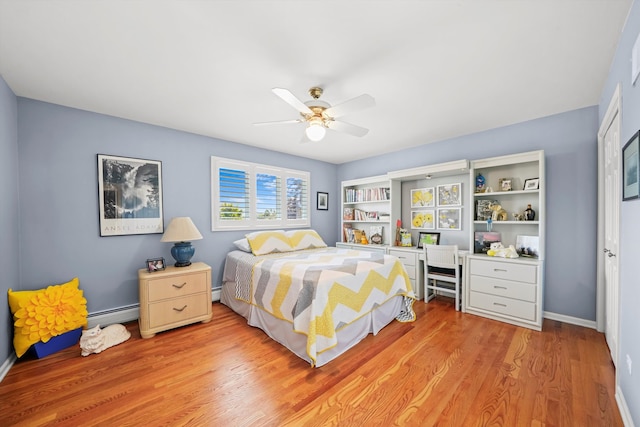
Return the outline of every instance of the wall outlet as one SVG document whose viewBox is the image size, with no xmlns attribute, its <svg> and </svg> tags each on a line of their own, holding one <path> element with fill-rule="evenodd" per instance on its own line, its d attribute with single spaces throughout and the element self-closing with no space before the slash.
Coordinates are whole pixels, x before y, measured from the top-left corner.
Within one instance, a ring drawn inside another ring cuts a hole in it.
<svg viewBox="0 0 640 427">
<path fill-rule="evenodd" d="M 632 360 L 629 354 L 627 354 L 626 357 L 627 366 L 629 374 L 630 376 L 632 373 Z"/>
</svg>

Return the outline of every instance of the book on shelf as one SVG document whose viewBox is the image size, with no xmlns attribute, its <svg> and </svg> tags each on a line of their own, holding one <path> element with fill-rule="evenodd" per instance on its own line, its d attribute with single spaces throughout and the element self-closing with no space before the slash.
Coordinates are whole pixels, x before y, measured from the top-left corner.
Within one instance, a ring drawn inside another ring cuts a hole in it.
<svg viewBox="0 0 640 427">
<path fill-rule="evenodd" d="M 343 219 L 346 220 L 354 220 L 354 209 L 352 208 L 344 208 L 343 215 Z"/>
<path fill-rule="evenodd" d="M 371 188 L 357 189 L 349 188 L 345 189 L 345 201 L 348 203 L 352 203 L 374 201 L 385 201 L 390 200 L 390 188 L 379 187 L 381 188 Z"/>
<path fill-rule="evenodd" d="M 351 224 L 344 224 L 343 229 L 343 241 L 348 243 L 352 243 L 355 241 L 354 238 L 353 230 Z"/>
</svg>

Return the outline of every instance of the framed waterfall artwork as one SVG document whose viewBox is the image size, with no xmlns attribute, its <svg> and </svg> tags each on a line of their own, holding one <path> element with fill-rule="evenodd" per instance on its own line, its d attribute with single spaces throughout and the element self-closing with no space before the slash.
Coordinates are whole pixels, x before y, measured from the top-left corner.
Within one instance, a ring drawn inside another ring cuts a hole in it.
<svg viewBox="0 0 640 427">
<path fill-rule="evenodd" d="M 163 233 L 162 170 L 162 163 L 158 161 L 98 154 L 98 169 L 99 215 L 100 236 L 112 236 Z"/>
</svg>

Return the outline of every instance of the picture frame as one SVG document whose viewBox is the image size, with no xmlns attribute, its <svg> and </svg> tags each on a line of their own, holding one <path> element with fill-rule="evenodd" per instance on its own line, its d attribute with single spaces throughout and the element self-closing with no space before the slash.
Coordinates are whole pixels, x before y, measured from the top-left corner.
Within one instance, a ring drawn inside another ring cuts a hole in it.
<svg viewBox="0 0 640 427">
<path fill-rule="evenodd" d="M 426 242 L 426 244 L 430 244 L 439 245 L 440 241 L 440 233 L 438 232 L 419 232 L 419 234 L 417 246 L 418 249 L 423 249 L 423 246 Z M 428 242 L 430 241 L 431 243 Z"/>
<path fill-rule="evenodd" d="M 539 236 L 517 235 L 515 248 L 519 256 L 537 258 L 539 255 Z"/>
<path fill-rule="evenodd" d="M 439 208 L 437 216 L 437 228 L 444 230 L 461 230 L 461 208 Z"/>
<path fill-rule="evenodd" d="M 432 210 L 428 210 L 414 211 L 411 212 L 411 229 L 435 229 L 435 212 L 432 208 Z"/>
<path fill-rule="evenodd" d="M 98 154 L 97 159 L 98 165 L 99 221 L 100 237 L 126 235 L 155 234 L 164 233 L 163 218 L 162 175 L 162 161 Z"/>
<path fill-rule="evenodd" d="M 640 131 L 637 131 L 624 146 L 622 150 L 622 159 L 623 169 L 622 173 L 623 183 L 623 201 L 635 199 L 639 198 L 640 172 L 640 159 L 639 155 L 640 135 Z"/>
<path fill-rule="evenodd" d="M 524 191 L 538 190 L 539 188 L 539 178 L 530 178 L 525 180 L 523 188 Z"/>
<path fill-rule="evenodd" d="M 166 266 L 164 258 L 160 257 L 161 258 L 157 258 L 147 259 L 146 264 L 148 273 L 149 272 L 155 272 L 165 270 Z"/>
<path fill-rule="evenodd" d="M 512 182 L 512 178 L 500 178 L 499 181 L 499 185 L 500 191 L 512 191 L 513 189 Z"/>
<path fill-rule="evenodd" d="M 451 184 L 437 185 L 437 202 L 438 206 L 462 206 L 462 196 L 461 183 L 453 183 Z"/>
<path fill-rule="evenodd" d="M 434 207 L 435 205 L 434 187 L 429 187 L 425 188 L 411 189 L 411 208 Z"/>
<path fill-rule="evenodd" d="M 329 194 L 326 192 L 317 192 L 317 210 L 328 210 L 329 208 Z"/>
</svg>

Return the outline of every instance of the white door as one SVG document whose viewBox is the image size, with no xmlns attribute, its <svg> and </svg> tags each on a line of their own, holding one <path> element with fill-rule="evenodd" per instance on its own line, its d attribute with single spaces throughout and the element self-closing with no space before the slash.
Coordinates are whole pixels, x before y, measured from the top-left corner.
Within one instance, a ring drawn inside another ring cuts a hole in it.
<svg viewBox="0 0 640 427">
<path fill-rule="evenodd" d="M 604 256 L 605 336 L 609 347 L 614 365 L 617 365 L 618 357 L 619 309 L 619 212 L 621 201 L 620 150 L 619 132 L 620 126 L 620 114 L 616 111 L 603 138 L 604 174 L 604 251 L 598 256 Z"/>
</svg>

